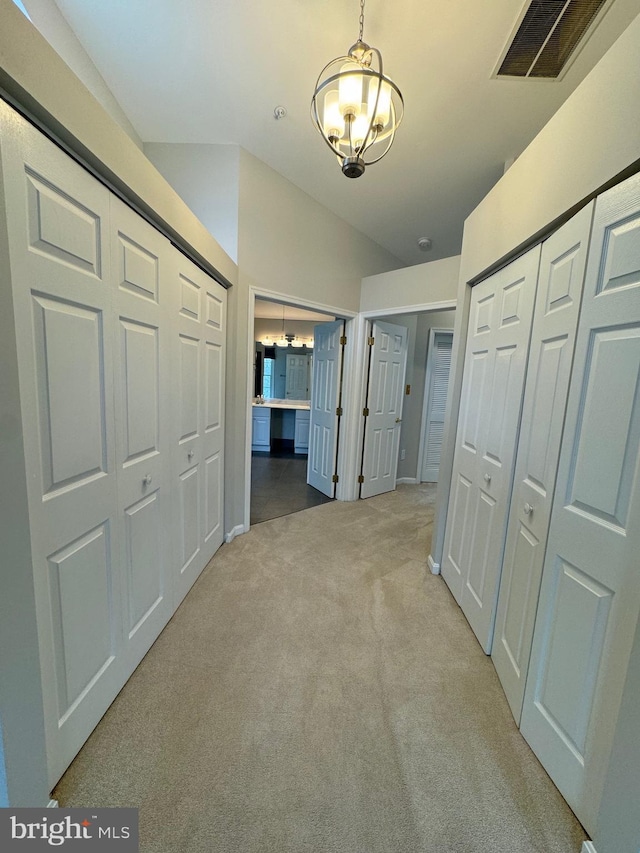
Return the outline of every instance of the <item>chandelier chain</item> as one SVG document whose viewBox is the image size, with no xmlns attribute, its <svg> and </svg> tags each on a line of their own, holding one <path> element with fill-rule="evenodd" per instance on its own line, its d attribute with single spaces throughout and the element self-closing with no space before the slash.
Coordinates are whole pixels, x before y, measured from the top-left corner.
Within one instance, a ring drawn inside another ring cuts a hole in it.
<svg viewBox="0 0 640 853">
<path fill-rule="evenodd" d="M 364 16 L 365 0 L 360 0 L 360 5 L 359 28 L 359 41 L 362 42 L 363 40 L 364 20 Z"/>
</svg>

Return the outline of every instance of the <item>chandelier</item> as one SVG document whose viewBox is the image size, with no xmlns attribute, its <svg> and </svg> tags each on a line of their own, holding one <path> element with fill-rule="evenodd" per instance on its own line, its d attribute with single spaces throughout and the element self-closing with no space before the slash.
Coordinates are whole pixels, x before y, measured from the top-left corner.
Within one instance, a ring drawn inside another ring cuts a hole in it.
<svg viewBox="0 0 640 853">
<path fill-rule="evenodd" d="M 336 155 L 345 176 L 355 179 L 363 174 L 366 166 L 378 162 L 390 149 L 403 116 L 404 104 L 400 91 L 393 81 L 383 73 L 383 63 L 380 51 L 367 45 L 363 40 L 365 0 L 360 0 L 359 37 L 347 55 L 334 59 L 323 68 L 317 80 L 311 104 L 312 120 L 327 144 Z"/>
</svg>

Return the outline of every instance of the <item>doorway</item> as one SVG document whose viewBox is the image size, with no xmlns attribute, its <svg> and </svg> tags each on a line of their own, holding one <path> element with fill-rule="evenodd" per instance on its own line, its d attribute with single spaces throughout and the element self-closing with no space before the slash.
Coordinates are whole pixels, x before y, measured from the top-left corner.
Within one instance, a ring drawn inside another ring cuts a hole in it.
<svg viewBox="0 0 640 853">
<path fill-rule="evenodd" d="M 310 406 L 314 357 L 314 329 L 317 324 L 334 320 L 335 316 L 256 296 L 254 311 L 253 332 L 254 376 L 252 385 L 250 521 L 252 525 L 318 505 L 332 499 L 306 482 L 309 445 Z"/>
</svg>

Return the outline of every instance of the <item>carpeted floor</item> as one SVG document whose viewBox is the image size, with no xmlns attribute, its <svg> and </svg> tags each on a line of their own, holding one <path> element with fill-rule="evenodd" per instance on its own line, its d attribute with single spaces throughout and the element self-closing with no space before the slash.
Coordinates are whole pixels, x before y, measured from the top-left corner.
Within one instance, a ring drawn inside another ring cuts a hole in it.
<svg viewBox="0 0 640 853">
<path fill-rule="evenodd" d="M 425 572 L 435 486 L 401 486 L 396 492 L 352 504 L 333 502 L 261 524 L 220 550 L 53 792 L 63 806 L 139 806 L 142 852 L 149 853 L 423 853 L 579 853 L 585 834 L 515 727 L 490 660 L 483 653 L 442 580 Z"/>
</svg>

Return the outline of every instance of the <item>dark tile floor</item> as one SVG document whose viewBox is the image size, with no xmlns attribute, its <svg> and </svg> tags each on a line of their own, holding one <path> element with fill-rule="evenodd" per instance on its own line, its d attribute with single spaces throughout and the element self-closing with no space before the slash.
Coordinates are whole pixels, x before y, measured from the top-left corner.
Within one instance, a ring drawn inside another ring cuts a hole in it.
<svg viewBox="0 0 640 853">
<path fill-rule="evenodd" d="M 258 453 L 253 452 L 252 457 L 251 504 L 250 523 L 254 524 L 324 503 L 331 499 L 306 483 L 307 456 L 286 452 Z"/>
</svg>

